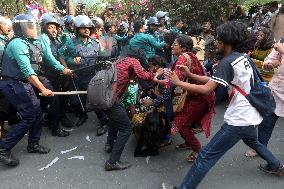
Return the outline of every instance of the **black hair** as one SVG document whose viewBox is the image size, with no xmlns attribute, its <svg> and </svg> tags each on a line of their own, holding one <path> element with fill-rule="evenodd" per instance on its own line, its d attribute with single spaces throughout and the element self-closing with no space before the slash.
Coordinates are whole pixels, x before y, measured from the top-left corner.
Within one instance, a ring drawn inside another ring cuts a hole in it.
<svg viewBox="0 0 284 189">
<path fill-rule="evenodd" d="M 230 45 L 232 46 L 232 50 L 238 51 L 244 46 L 246 41 L 249 37 L 249 32 L 247 28 L 246 24 L 236 21 L 229 21 L 231 22 L 227 22 L 217 27 L 216 34 L 217 32 L 217 40 L 219 40 L 223 42 L 225 44 Z"/>
<path fill-rule="evenodd" d="M 196 36 L 201 35 L 201 34 L 203 31 L 201 24 L 195 21 L 193 21 L 187 25 L 189 26 L 188 30 L 188 35 L 192 36 Z"/>
<path fill-rule="evenodd" d="M 173 20 L 175 24 L 179 22 L 183 22 L 183 19 L 179 17 L 178 17 Z"/>
<path fill-rule="evenodd" d="M 164 34 L 164 39 L 165 43 L 170 45 L 171 46 L 174 42 L 175 38 L 177 37 L 178 33 L 174 32 L 170 31 L 172 32 L 168 32 Z"/>
<path fill-rule="evenodd" d="M 264 27 L 260 27 L 260 31 L 262 31 L 263 32 L 265 36 L 264 36 L 263 40 L 262 40 L 258 43 L 256 45 L 259 49 L 266 50 L 271 49 L 274 43 L 274 34 L 271 30 L 271 29 Z"/>
<path fill-rule="evenodd" d="M 111 28 L 113 26 L 117 26 L 113 23 L 111 22 L 107 22 L 104 24 L 104 28 L 105 32 L 108 32 Z"/>
<path fill-rule="evenodd" d="M 143 26 L 144 25 L 142 21 L 136 21 L 133 26 L 135 34 L 136 33 L 140 32 L 139 31 Z"/>
<path fill-rule="evenodd" d="M 121 58 L 125 57 L 129 57 L 137 59 L 143 67 L 147 70 L 148 68 L 147 64 L 145 51 L 141 49 L 137 48 L 131 48 L 129 45 L 125 47 L 122 51 L 120 56 Z"/>
<path fill-rule="evenodd" d="M 184 34 L 180 34 L 178 35 L 177 35 L 176 39 L 175 39 L 181 47 L 182 48 L 186 49 L 184 50 L 186 51 L 190 51 L 191 53 L 193 46 L 193 40 L 191 39 L 192 38 Z"/>
</svg>

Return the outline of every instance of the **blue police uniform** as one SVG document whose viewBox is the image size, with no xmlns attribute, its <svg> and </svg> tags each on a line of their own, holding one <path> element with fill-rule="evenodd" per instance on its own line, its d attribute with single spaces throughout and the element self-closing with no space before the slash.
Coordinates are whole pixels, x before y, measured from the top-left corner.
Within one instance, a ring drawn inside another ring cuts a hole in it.
<svg viewBox="0 0 284 189">
<path fill-rule="evenodd" d="M 100 50 L 99 42 L 90 38 L 88 38 L 88 40 L 85 44 L 82 40 L 81 37 L 74 37 L 70 39 L 59 49 L 59 53 L 60 57 L 64 58 L 67 63 L 68 67 L 74 70 L 75 70 L 76 76 L 78 77 L 74 78 L 74 83 L 76 86 L 77 90 L 87 90 L 87 89 L 89 82 L 94 75 L 95 73 L 95 69 L 89 66 L 96 64 L 96 60 L 99 52 Z M 72 96 L 71 98 L 70 96 L 71 105 L 75 106 L 78 111 L 79 114 L 85 114 L 81 107 L 80 102 L 77 96 Z M 81 57 L 81 61 L 79 65 L 75 64 L 74 59 L 76 57 Z M 81 96 L 81 98 L 83 102 L 84 105 L 86 101 L 86 96 Z M 72 82 L 70 85 L 70 90 L 76 90 Z M 81 69 L 86 67 L 90 67 L 78 72 L 76 72 L 77 69 Z"/>
<path fill-rule="evenodd" d="M 41 54 L 40 49 L 34 49 L 34 52 L 30 50 L 29 45 L 31 44 L 26 39 L 15 38 L 8 44 L 4 53 L 3 59 L 2 70 L 1 74 L 3 78 L 0 82 L 0 89 L 9 103 L 14 107 L 21 116 L 22 120 L 13 127 L 6 135 L 5 139 L 1 140 L 0 147 L 5 149 L 9 151 L 23 138 L 25 134 L 29 131 L 29 143 L 38 143 L 40 139 L 42 128 L 42 113 L 39 101 L 37 98 L 32 86 L 28 81 L 27 78 L 33 75 L 37 75 L 35 70 L 31 67 L 39 67 L 37 66 L 41 61 L 42 57 Z"/>
</svg>

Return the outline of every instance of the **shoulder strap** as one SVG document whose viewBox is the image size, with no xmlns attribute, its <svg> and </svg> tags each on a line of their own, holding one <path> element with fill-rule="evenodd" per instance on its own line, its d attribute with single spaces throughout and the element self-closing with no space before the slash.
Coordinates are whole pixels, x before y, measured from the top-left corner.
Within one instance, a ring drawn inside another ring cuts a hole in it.
<svg viewBox="0 0 284 189">
<path fill-rule="evenodd" d="M 190 70 L 192 66 L 191 63 L 191 59 L 189 55 L 186 53 L 181 54 L 185 57 L 188 65 L 187 65 Z"/>
</svg>

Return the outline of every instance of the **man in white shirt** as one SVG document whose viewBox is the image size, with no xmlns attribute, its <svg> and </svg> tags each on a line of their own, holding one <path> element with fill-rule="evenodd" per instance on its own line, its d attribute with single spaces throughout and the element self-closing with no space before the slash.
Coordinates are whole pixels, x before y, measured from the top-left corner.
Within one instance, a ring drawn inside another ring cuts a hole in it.
<svg viewBox="0 0 284 189">
<path fill-rule="evenodd" d="M 284 167 L 265 146 L 258 141 L 256 129 L 263 119 L 259 113 L 249 102 L 245 97 L 236 90 L 232 89 L 230 90 L 234 90 L 231 95 L 231 100 L 228 108 L 224 116 L 224 123 L 222 127 L 205 147 L 199 152 L 198 157 L 184 179 L 182 183 L 179 187 L 176 187 L 163 183 L 163 189 L 195 189 L 209 171 L 225 153 L 241 140 L 250 147 L 257 151 L 261 158 L 267 161 L 267 165 L 261 165 L 260 169 L 266 172 L 277 175 L 284 175 Z M 174 84 L 183 88 L 191 92 L 207 95 L 216 88 L 219 84 L 229 88 L 233 84 L 237 85 L 247 93 L 249 93 L 251 89 L 251 85 L 250 81 L 253 76 L 253 70 L 247 58 L 241 53 L 237 52 L 243 42 L 247 39 L 248 33 L 246 25 L 239 22 L 229 22 L 222 25 L 217 28 L 217 34 L 216 49 L 225 56 L 218 65 L 217 71 L 215 73 L 212 78 L 204 76 L 200 76 L 190 73 L 189 69 L 183 66 L 180 67 L 189 78 L 205 84 L 203 85 L 196 85 L 180 81 L 174 73 L 169 74 L 169 78 Z"/>
</svg>

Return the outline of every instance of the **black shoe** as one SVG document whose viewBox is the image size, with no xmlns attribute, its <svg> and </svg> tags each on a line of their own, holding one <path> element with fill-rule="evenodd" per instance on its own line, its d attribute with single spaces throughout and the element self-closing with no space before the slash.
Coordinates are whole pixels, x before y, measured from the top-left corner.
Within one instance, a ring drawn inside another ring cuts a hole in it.
<svg viewBox="0 0 284 189">
<path fill-rule="evenodd" d="M 76 122 L 76 126 L 78 127 L 82 125 L 87 121 L 88 117 L 86 114 L 81 115 L 79 116 L 79 120 Z"/>
<path fill-rule="evenodd" d="M 262 165 L 262 164 L 259 166 L 260 170 L 261 170 L 267 173 L 272 174 L 279 176 L 283 176 L 284 174 L 284 165 L 281 165 L 277 170 L 273 170 L 268 164 Z"/>
<path fill-rule="evenodd" d="M 75 123 L 67 117 L 66 116 L 62 118 L 61 121 L 61 125 L 67 128 L 70 128 L 75 127 Z"/>
<path fill-rule="evenodd" d="M 97 136 L 101 136 L 105 134 L 107 132 L 108 128 L 108 126 L 107 125 L 103 125 L 102 127 L 97 128 Z"/>
<path fill-rule="evenodd" d="M 28 153 L 33 153 L 44 154 L 48 154 L 50 151 L 50 149 L 46 147 L 42 146 L 38 144 L 28 144 L 27 149 Z"/>
<path fill-rule="evenodd" d="M 178 188 L 167 183 L 162 183 L 161 188 L 162 189 L 176 189 Z"/>
<path fill-rule="evenodd" d="M 107 153 L 111 153 L 112 150 L 112 146 L 110 144 L 106 144 L 105 147 L 105 152 Z"/>
<path fill-rule="evenodd" d="M 12 156 L 11 152 L 6 150 L 7 149 L 0 148 L 0 162 L 1 162 L 8 166 L 17 166 L 19 164 L 19 160 Z"/>
<path fill-rule="evenodd" d="M 121 170 L 123 170 L 128 168 L 132 166 L 130 163 L 126 162 L 117 161 L 117 162 L 112 164 L 108 162 L 106 162 L 105 167 L 105 171 Z"/>
<path fill-rule="evenodd" d="M 66 137 L 70 135 L 70 132 L 66 131 L 65 130 L 61 128 L 56 128 L 58 129 L 52 129 L 52 136 L 62 137 Z"/>
</svg>

